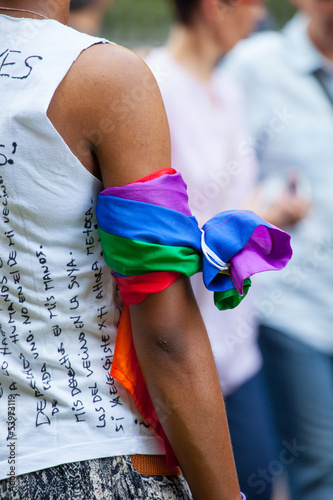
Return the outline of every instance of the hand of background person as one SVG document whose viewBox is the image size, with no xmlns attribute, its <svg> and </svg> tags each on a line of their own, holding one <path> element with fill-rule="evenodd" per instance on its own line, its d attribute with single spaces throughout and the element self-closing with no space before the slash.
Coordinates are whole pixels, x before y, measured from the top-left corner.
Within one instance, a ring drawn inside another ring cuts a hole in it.
<svg viewBox="0 0 333 500">
<path fill-rule="evenodd" d="M 294 226 L 307 216 L 311 207 L 311 202 L 304 198 L 286 189 L 275 201 L 263 209 L 259 215 L 272 224 L 283 229 Z"/>
<path fill-rule="evenodd" d="M 308 216 L 312 206 L 309 193 L 303 193 L 298 189 L 299 183 L 299 176 L 295 173 L 290 173 L 286 183 L 276 180 L 270 183 L 269 189 L 266 183 L 262 184 L 253 192 L 245 203 L 243 208 L 251 210 L 264 219 L 274 225 L 283 229 L 289 228 L 294 226 Z"/>
</svg>

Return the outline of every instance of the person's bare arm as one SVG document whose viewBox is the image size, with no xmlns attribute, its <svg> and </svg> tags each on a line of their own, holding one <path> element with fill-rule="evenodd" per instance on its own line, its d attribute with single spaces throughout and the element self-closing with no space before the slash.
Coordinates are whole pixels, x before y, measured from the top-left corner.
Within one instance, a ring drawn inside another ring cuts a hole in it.
<svg viewBox="0 0 333 500">
<path fill-rule="evenodd" d="M 131 307 L 131 319 L 136 350 L 148 389 L 164 429 L 175 452 L 195 499 L 202 500 L 235 500 L 240 498 L 240 494 L 235 471 L 223 400 L 209 340 L 188 279 L 182 276 L 170 287 L 161 293 L 149 296 L 141 304 Z"/>
<path fill-rule="evenodd" d="M 148 389 L 165 431 L 180 463 L 195 499 L 202 500 L 239 500 L 240 496 L 220 386 L 207 334 L 188 281 L 183 276 L 165 291 L 148 297 L 140 304 L 130 308 L 134 342 Z M 158 87 L 148 68 L 137 56 L 119 47 L 97 46 L 84 52 L 57 91 L 49 110 L 49 117 L 75 153 L 89 170 L 102 178 L 104 187 L 126 184 L 155 170 L 170 166 L 170 140 L 167 119 Z M 61 105 L 62 112 L 57 111 Z"/>
</svg>

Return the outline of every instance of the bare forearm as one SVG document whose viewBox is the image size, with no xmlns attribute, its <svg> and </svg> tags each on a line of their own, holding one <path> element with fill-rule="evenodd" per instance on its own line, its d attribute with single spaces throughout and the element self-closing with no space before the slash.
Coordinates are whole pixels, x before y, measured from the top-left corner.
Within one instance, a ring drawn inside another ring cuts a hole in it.
<svg viewBox="0 0 333 500">
<path fill-rule="evenodd" d="M 162 292 L 166 296 L 152 297 L 151 301 L 156 303 L 148 306 L 148 310 L 142 317 L 142 312 L 135 309 L 131 312 L 133 328 L 152 328 L 152 334 L 134 336 L 138 357 L 146 380 L 147 386 L 163 427 L 175 452 L 195 499 L 200 500 L 238 500 L 240 496 L 221 391 L 209 342 L 202 320 L 195 303 L 187 299 L 186 303 L 187 313 L 179 312 L 183 301 L 177 299 L 177 287 L 181 289 L 182 285 L 180 281 L 172 290 Z M 158 310 L 161 316 L 161 310 L 158 306 L 160 299 L 172 309 L 162 314 L 165 318 L 164 326 L 158 328 L 158 335 L 154 332 L 162 318 L 150 317 L 150 311 Z M 136 325 L 143 316 L 147 325 Z M 169 301 L 169 292 L 173 294 Z"/>
<path fill-rule="evenodd" d="M 146 370 L 150 372 L 147 378 L 149 390 L 165 431 L 172 445 L 195 499 L 202 500 L 230 500 L 239 498 L 239 488 L 237 483 L 222 397 L 220 389 L 216 382 L 216 376 L 211 367 L 206 353 L 202 353 L 202 358 L 178 360 L 177 364 L 165 362 L 161 363 L 159 358 L 155 356 L 155 361 L 148 363 Z"/>
</svg>

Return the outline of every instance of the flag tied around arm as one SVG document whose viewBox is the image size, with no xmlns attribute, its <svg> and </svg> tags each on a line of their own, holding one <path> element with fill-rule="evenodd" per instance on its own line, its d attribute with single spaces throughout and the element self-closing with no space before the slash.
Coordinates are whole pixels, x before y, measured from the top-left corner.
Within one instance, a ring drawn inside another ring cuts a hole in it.
<svg viewBox="0 0 333 500">
<path fill-rule="evenodd" d="M 165 442 L 167 458 L 170 464 L 175 463 L 175 457 L 162 428 L 144 382 L 133 343 L 128 305 L 140 303 L 149 294 L 159 292 L 170 286 L 182 273 L 189 277 L 202 270 L 205 286 L 214 293 L 214 300 L 217 307 L 222 310 L 236 307 L 245 296 L 251 284 L 250 277 L 256 273 L 284 268 L 292 256 L 289 235 L 249 211 L 227 211 L 214 216 L 201 228 L 189 209 L 186 185 L 180 174 L 173 169 L 161 169 L 146 177 L 122 187 L 109 187 L 99 194 L 97 208 L 97 218 L 101 243 L 105 261 L 110 268 L 117 282 L 124 305 L 119 325 L 111 373 L 131 394 L 143 418 Z"/>
</svg>

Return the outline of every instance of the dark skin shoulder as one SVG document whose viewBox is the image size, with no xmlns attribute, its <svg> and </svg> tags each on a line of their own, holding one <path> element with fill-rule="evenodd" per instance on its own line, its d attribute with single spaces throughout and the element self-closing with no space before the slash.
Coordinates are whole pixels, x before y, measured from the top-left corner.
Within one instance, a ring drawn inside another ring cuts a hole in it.
<svg viewBox="0 0 333 500">
<path fill-rule="evenodd" d="M 109 44 L 97 44 L 83 51 L 57 89 L 48 109 L 48 117 L 73 152 L 88 170 L 103 181 L 104 187 L 123 185 L 158 169 L 170 166 L 170 142 L 169 129 L 162 99 L 156 81 L 145 63 L 132 52 L 120 46 Z"/>
</svg>

